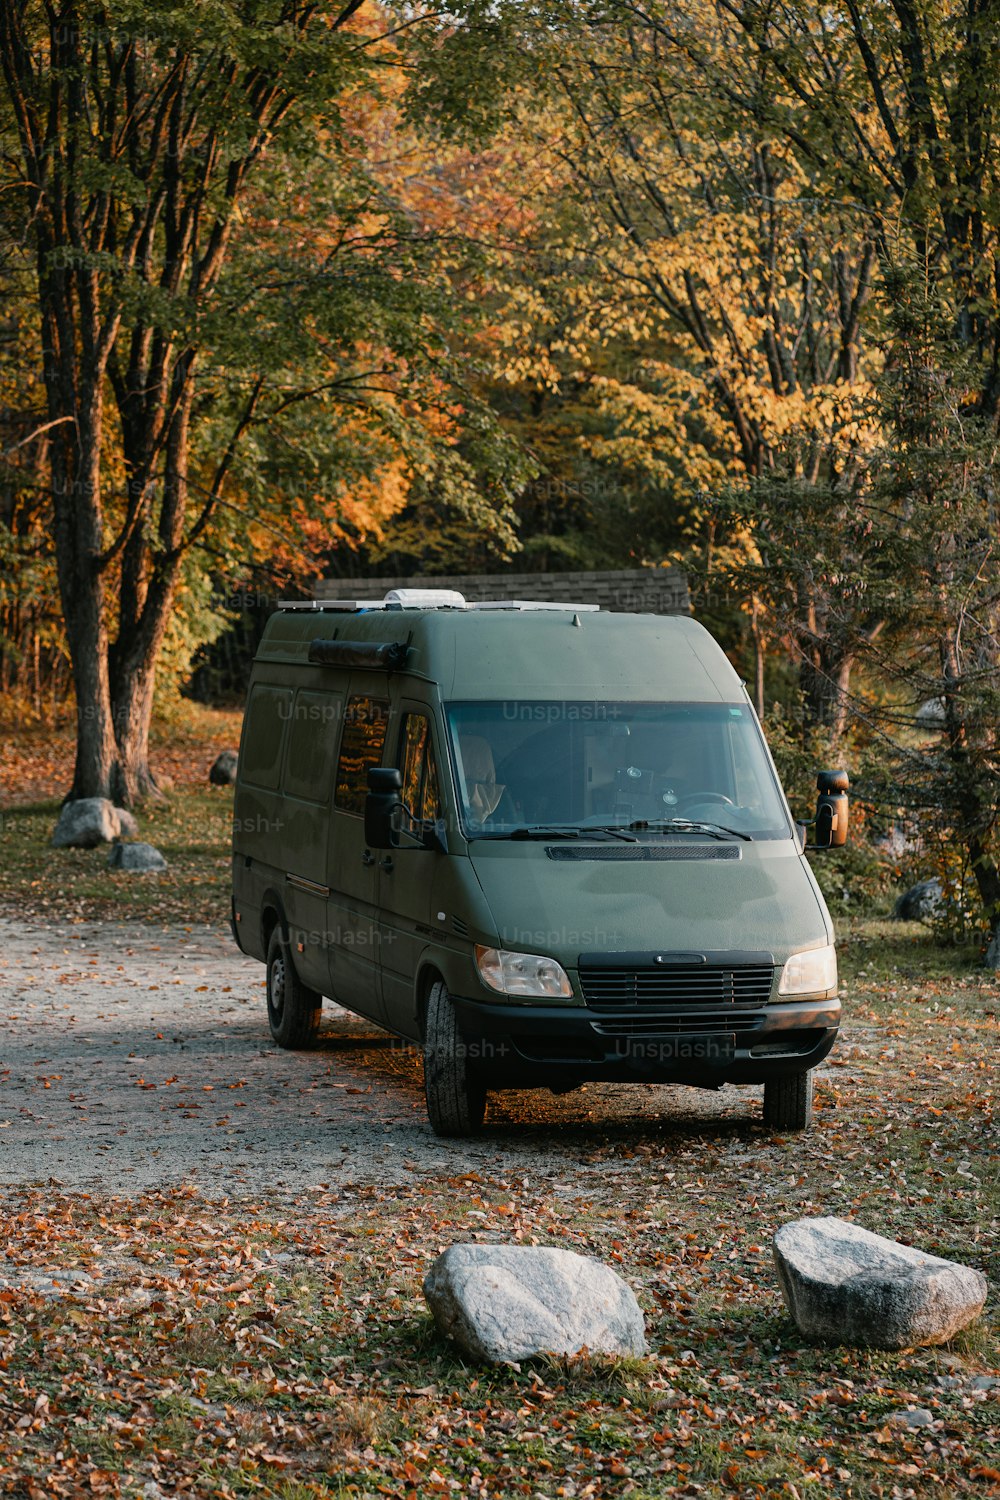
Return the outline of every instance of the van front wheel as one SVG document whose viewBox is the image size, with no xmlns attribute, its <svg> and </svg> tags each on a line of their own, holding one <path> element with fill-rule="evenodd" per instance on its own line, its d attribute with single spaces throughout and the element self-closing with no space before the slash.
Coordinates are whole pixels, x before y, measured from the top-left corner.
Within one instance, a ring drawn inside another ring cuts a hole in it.
<svg viewBox="0 0 1000 1500">
<path fill-rule="evenodd" d="M 439 980 L 431 987 L 426 1011 L 424 1041 L 424 1078 L 427 1113 L 435 1134 L 444 1137 L 468 1136 L 478 1132 L 484 1119 L 486 1095 L 485 1085 L 472 1070 L 459 1030 L 454 1006 L 445 984 Z"/>
<path fill-rule="evenodd" d="M 765 1125 L 777 1130 L 790 1131 L 799 1131 L 807 1129 L 811 1123 L 813 1106 L 813 1076 L 811 1070 L 794 1076 L 767 1081 L 764 1086 L 763 1116 Z"/>
<path fill-rule="evenodd" d="M 266 985 L 268 1018 L 272 1039 L 284 1049 L 305 1050 L 314 1046 L 318 1035 L 321 1017 L 322 997 L 302 984 L 295 970 L 291 954 L 277 926 L 272 934 L 268 945 L 266 967 Z"/>
</svg>

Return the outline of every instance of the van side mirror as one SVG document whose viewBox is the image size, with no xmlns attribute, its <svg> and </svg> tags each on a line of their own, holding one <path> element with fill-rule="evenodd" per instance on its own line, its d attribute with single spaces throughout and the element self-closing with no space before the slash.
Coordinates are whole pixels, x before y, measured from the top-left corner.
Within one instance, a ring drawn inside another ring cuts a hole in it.
<svg viewBox="0 0 1000 1500">
<path fill-rule="evenodd" d="M 396 849 L 419 848 L 448 852 L 445 826 L 442 820 L 424 822 L 415 818 L 402 799 L 402 774 L 397 768 L 372 768 L 367 773 L 368 791 L 365 802 L 364 818 L 366 843 L 372 849 Z"/>
<path fill-rule="evenodd" d="M 814 848 L 838 848 L 846 845 L 848 834 L 849 808 L 848 796 L 849 782 L 846 771 L 819 771 L 817 778 L 817 801 L 815 823 L 815 843 Z"/>
<path fill-rule="evenodd" d="M 403 806 L 401 795 L 402 785 L 402 774 L 398 768 L 370 768 L 367 775 L 368 791 L 365 802 L 364 819 L 366 843 L 373 849 L 390 849 L 398 847 L 397 835 Z"/>
</svg>

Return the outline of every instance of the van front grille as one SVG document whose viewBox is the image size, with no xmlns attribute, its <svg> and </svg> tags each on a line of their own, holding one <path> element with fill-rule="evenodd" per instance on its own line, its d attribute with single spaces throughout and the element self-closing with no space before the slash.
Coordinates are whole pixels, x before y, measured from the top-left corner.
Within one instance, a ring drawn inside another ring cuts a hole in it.
<svg viewBox="0 0 1000 1500">
<path fill-rule="evenodd" d="M 770 999 L 775 969 L 773 965 L 750 965 L 738 967 L 707 965 L 674 965 L 627 968 L 587 965 L 581 962 L 579 973 L 582 992 L 587 1005 L 599 1009 L 618 1009 L 651 1006 L 669 1009 L 706 1006 L 747 1007 L 760 1006 Z"/>
</svg>

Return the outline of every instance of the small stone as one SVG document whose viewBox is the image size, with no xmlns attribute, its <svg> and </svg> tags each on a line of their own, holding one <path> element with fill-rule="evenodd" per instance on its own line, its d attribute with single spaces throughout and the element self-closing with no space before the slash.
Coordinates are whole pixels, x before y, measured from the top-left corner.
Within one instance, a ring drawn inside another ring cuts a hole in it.
<svg viewBox="0 0 1000 1500">
<path fill-rule="evenodd" d="M 969 1382 L 970 1389 L 985 1391 L 1000 1389 L 1000 1377 L 988 1375 L 979 1375 L 973 1377 Z"/>
<path fill-rule="evenodd" d="M 800 1219 L 782 1227 L 774 1236 L 774 1256 L 785 1302 L 801 1333 L 836 1344 L 895 1349 L 945 1342 L 980 1314 L 988 1291 L 985 1277 L 976 1269 L 933 1256 L 872 1233 L 838 1217 Z"/>
<path fill-rule="evenodd" d="M 631 1288 L 608 1265 L 560 1248 L 478 1244 L 455 1244 L 438 1257 L 425 1278 L 423 1291 L 440 1330 L 474 1358 L 491 1363 L 515 1364 L 544 1352 L 564 1355 L 643 1356 L 646 1352 L 643 1316 Z"/>
<path fill-rule="evenodd" d="M 214 785 L 230 785 L 235 783 L 236 779 L 238 760 L 238 754 L 234 751 L 228 750 L 220 753 L 209 772 L 209 782 Z"/>
<path fill-rule="evenodd" d="M 923 701 L 916 711 L 915 722 L 917 727 L 926 732 L 940 732 L 947 728 L 947 715 L 945 699 L 938 697 Z"/>
<path fill-rule="evenodd" d="M 925 1408 L 911 1408 L 892 1413 L 888 1418 L 888 1425 L 912 1428 L 930 1427 L 935 1419 L 933 1412 Z"/>
<path fill-rule="evenodd" d="M 107 861 L 109 868 L 132 872 L 143 872 L 167 869 L 167 862 L 161 853 L 153 846 L 147 843 L 115 843 L 109 852 Z"/>
<path fill-rule="evenodd" d="M 83 848 L 93 848 L 102 843 L 110 843 L 118 835 L 119 825 L 118 812 L 111 801 L 105 798 L 80 798 L 63 804 L 51 842 L 54 848 L 78 847 Z"/>
</svg>

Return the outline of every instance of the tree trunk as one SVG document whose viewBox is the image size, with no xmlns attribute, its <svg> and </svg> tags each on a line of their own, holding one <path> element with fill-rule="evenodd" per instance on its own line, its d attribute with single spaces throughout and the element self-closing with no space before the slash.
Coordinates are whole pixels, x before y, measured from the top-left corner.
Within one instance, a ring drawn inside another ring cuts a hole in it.
<svg viewBox="0 0 1000 1500">
<path fill-rule="evenodd" d="M 763 723 L 765 715 L 765 667 L 766 647 L 761 622 L 761 609 L 759 599 L 756 594 L 752 596 L 751 611 L 751 633 L 754 644 L 755 672 L 754 677 L 754 705 L 759 720 Z"/>
<path fill-rule="evenodd" d="M 962 837 L 990 932 L 986 961 L 990 967 L 1000 969 L 1000 868 L 989 846 L 993 817 L 989 782 L 974 762 L 966 709 L 962 699 L 961 665 L 956 632 L 947 631 L 939 638 L 939 651 L 945 688 L 944 698 L 948 756 L 954 768 L 956 801 Z"/>
<path fill-rule="evenodd" d="M 89 392 L 78 413 L 74 430 L 66 427 L 52 447 L 52 478 L 57 572 L 77 706 L 77 740 L 74 776 L 68 798 L 109 797 L 116 751 L 109 685 L 104 586 L 98 563 L 101 546 L 100 471 L 102 408 L 99 388 Z"/>
<path fill-rule="evenodd" d="M 802 689 L 807 722 L 828 732 L 834 741 L 841 739 L 846 729 L 850 681 L 855 659 L 853 653 L 829 640 L 815 641 L 806 646 L 806 656 L 800 668 L 800 685 Z"/>
<path fill-rule="evenodd" d="M 114 718 L 116 737 L 116 759 L 112 779 L 116 805 L 131 807 L 148 797 L 160 795 L 160 790 L 149 765 L 149 734 L 154 696 L 155 666 L 155 662 L 143 664 L 120 681 L 114 699 Z"/>
</svg>

